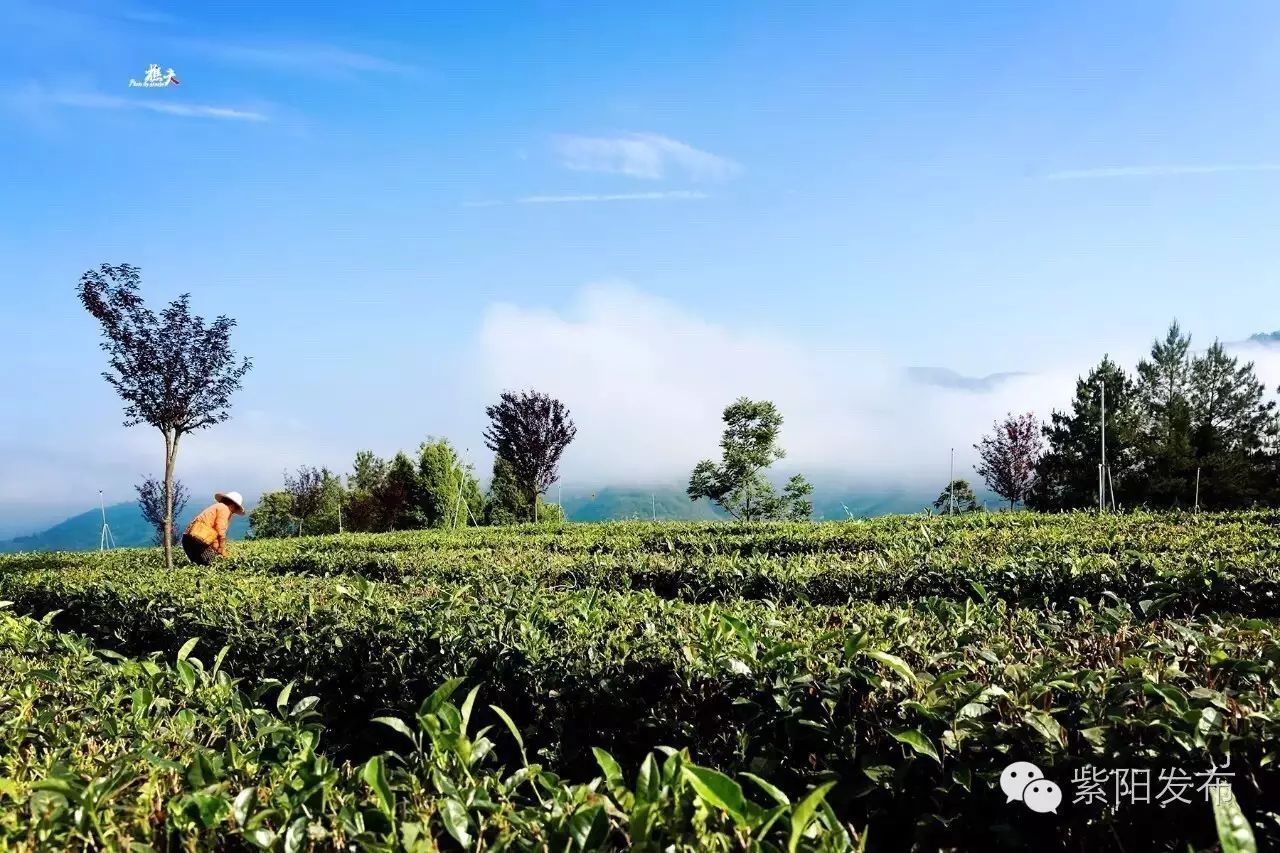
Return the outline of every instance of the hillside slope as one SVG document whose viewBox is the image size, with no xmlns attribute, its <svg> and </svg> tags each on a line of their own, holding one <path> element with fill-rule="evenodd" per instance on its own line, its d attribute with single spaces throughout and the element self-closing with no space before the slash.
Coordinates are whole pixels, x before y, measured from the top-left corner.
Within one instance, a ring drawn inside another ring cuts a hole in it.
<svg viewBox="0 0 1280 853">
<path fill-rule="evenodd" d="M 102 512 L 96 508 L 71 517 L 43 531 L 0 542 L 0 552 L 39 551 L 63 550 L 68 551 L 93 550 L 99 548 L 102 526 Z M 128 502 L 106 506 L 106 516 L 115 544 L 119 547 L 151 546 L 154 534 L 149 524 L 144 520 L 136 503 Z M 237 520 L 232 524 L 231 539 L 242 538 L 247 531 L 247 521 Z M 189 507 L 177 520 L 177 526 L 182 530 L 201 507 Z"/>
<path fill-rule="evenodd" d="M 676 520 L 685 521 L 725 519 L 726 515 L 705 500 L 691 501 L 679 486 L 609 486 L 596 489 L 566 487 L 562 496 L 569 521 L 592 522 L 638 519 Z M 856 487 L 851 484 L 819 481 L 815 485 L 813 499 L 815 520 L 826 520 L 921 512 L 934 498 L 917 489 L 902 487 Z M 75 551 L 94 550 L 99 547 L 102 522 L 100 510 L 96 508 L 71 517 L 43 531 L 0 542 L 0 553 L 26 551 Z M 154 535 L 134 502 L 113 504 L 106 508 L 107 519 L 117 547 L 150 546 Z M 248 532 L 247 519 L 238 519 L 232 523 L 231 539 L 242 539 Z M 191 507 L 178 518 L 179 529 L 183 528 L 201 507 Z M 559 496 L 554 489 L 549 496 L 553 501 Z M 989 502 L 989 506 L 996 508 L 997 502 Z"/>
</svg>

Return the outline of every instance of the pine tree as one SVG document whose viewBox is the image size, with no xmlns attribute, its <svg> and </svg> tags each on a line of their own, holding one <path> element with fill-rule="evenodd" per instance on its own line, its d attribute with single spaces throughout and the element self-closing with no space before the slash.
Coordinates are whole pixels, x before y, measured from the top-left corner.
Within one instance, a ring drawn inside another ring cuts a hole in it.
<svg viewBox="0 0 1280 853">
<path fill-rule="evenodd" d="M 1194 486 L 1194 459 L 1192 443 L 1192 426 L 1190 336 L 1184 335 L 1175 320 L 1164 338 L 1153 343 L 1149 360 L 1144 359 L 1138 365 L 1141 424 L 1140 452 L 1143 461 L 1142 474 L 1146 481 L 1145 502 L 1153 506 L 1186 506 L 1192 503 Z"/>
<path fill-rule="evenodd" d="M 1191 363 L 1190 398 L 1194 461 L 1200 472 L 1200 505 L 1214 509 L 1226 509 L 1247 506 L 1265 499 L 1270 486 L 1267 448 L 1274 440 L 1277 428 L 1275 401 L 1264 401 L 1265 386 L 1257 379 L 1252 361 L 1241 365 L 1237 358 L 1228 355 L 1221 343 L 1216 341 Z"/>
<path fill-rule="evenodd" d="M 1037 464 L 1036 483 L 1027 501 L 1031 508 L 1048 511 L 1084 508 L 1097 506 L 1098 468 L 1100 461 L 1103 392 L 1105 388 L 1107 458 L 1117 502 L 1125 506 L 1143 502 L 1146 490 L 1145 479 L 1137 474 L 1140 463 L 1138 444 L 1140 423 L 1136 384 L 1117 363 L 1106 356 L 1087 376 L 1078 379 L 1070 413 L 1055 410 L 1043 431 L 1049 447 Z"/>
</svg>

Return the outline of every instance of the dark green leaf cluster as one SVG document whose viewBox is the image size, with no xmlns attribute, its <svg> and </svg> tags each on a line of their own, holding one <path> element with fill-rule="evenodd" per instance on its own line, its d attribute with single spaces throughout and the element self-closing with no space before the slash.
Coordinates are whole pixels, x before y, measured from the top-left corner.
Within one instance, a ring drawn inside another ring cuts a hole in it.
<svg viewBox="0 0 1280 853">
<path fill-rule="evenodd" d="M 703 460 L 694 467 L 687 490 L 691 501 L 706 498 L 722 508 L 733 518 L 744 521 L 763 520 L 805 520 L 812 515 L 812 485 L 801 475 L 793 475 L 779 495 L 764 472 L 775 462 L 785 457 L 785 452 L 777 443 L 783 418 L 771 401 L 751 401 L 742 396 L 724 409 L 723 416 L 725 428 L 721 441 L 722 461 Z"/>
<path fill-rule="evenodd" d="M 840 823 L 825 798 L 831 784 L 816 786 L 795 802 L 765 781 L 745 773 L 742 782 L 692 761 L 687 751 L 665 750 L 647 756 L 631 781 L 607 751 L 595 750 L 600 776 L 587 784 L 567 782 L 537 763 L 519 762 L 512 771 L 495 761 L 495 742 L 505 739 L 523 747 L 520 732 L 500 708 L 489 709 L 506 725 L 477 728 L 471 719 L 480 688 L 473 688 L 458 706 L 451 701 L 462 679 L 452 679 L 426 696 L 408 722 L 393 716 L 371 721 L 397 737 L 393 745 L 357 764 L 328 757 L 317 696 L 297 696 L 298 683 L 250 682 L 228 675 L 225 646 L 208 666 L 194 654 L 199 640 L 189 639 L 169 662 L 124 657 L 34 621 L 0 612 L 0 647 L 9 662 L 0 673 L 0 845 L 5 849 L 192 849 L 430 851 L 442 843 L 490 849 L 591 850 L 631 847 L 641 850 L 854 850 L 857 835 Z"/>
<path fill-rule="evenodd" d="M 1230 755 L 1240 807 L 1263 845 L 1280 841 L 1264 813 L 1280 792 L 1275 749 L 1280 740 L 1280 647 L 1275 628 L 1280 523 L 1274 513 L 1063 515 L 972 514 L 829 524 L 619 524 L 549 529 L 529 526 L 314 538 L 248 544 L 222 567 L 166 572 L 148 551 L 0 558 L 0 596 L 31 615 L 60 609 L 52 624 L 87 635 L 126 655 L 181 651 L 190 636 L 227 651 L 221 667 L 230 674 L 290 683 L 319 700 L 326 755 L 360 766 L 374 806 L 401 808 L 390 765 L 367 762 L 406 741 L 395 723 L 371 734 L 364 721 L 382 715 L 430 737 L 414 712 L 437 685 L 460 677 L 484 686 L 485 706 L 473 705 L 468 732 L 491 727 L 494 757 L 518 774 L 526 759 L 569 781 L 619 777 L 591 748 L 606 750 L 626 780 L 636 779 L 654 745 L 670 744 L 725 777 L 680 773 L 716 820 L 733 822 L 739 843 L 747 844 L 776 798 L 740 803 L 734 789 L 770 791 L 744 774 L 757 775 L 798 807 L 808 792 L 836 782 L 823 796 L 836 823 L 927 849 L 1040 844 L 1044 826 L 1012 822 L 996 781 L 1009 756 L 1033 758 L 1051 778 L 1068 779 L 1081 765 L 1203 768 Z M 1073 809 L 1052 824 L 1056 847 L 1173 849 L 1214 844 L 1216 817 L 1204 803 L 1177 813 Z M 476 816 L 444 803 L 456 831 L 480 837 Z M 459 838 L 441 822 L 425 832 Z M 621 794 L 614 803 L 634 819 Z"/>
<path fill-rule="evenodd" d="M 1251 364 L 1230 355 L 1218 340 L 1201 352 L 1193 352 L 1190 338 L 1175 322 L 1139 364 L 1133 377 L 1107 356 L 1077 385 L 1070 412 L 1055 412 L 1043 431 L 1050 447 L 1037 464 L 1037 481 L 1027 503 L 1034 508 L 1055 510 L 1098 506 L 1098 466 L 1101 461 L 1103 393 L 1105 388 L 1107 461 L 1110 472 L 1106 495 L 1122 507 L 1201 507 L 1219 510 L 1280 503 L 1280 425 L 1275 404 Z"/>
</svg>

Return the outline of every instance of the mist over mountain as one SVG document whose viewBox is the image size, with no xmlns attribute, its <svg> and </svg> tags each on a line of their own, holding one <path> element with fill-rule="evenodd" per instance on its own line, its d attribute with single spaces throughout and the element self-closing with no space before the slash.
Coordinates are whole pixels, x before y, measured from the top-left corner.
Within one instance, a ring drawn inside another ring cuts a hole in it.
<svg viewBox="0 0 1280 853">
<path fill-rule="evenodd" d="M 94 550 L 100 547 L 103 522 L 102 509 L 96 508 L 70 517 L 44 530 L 0 542 L 0 552 L 68 550 L 73 551 Z M 117 547 L 137 547 L 152 545 L 155 532 L 144 519 L 135 501 L 105 506 L 107 524 Z M 189 507 L 174 522 L 181 531 L 202 507 Z M 246 522 L 239 531 L 241 538 L 247 528 Z"/>
<path fill-rule="evenodd" d="M 711 520 L 728 518 L 724 513 L 705 500 L 690 501 L 681 486 L 667 484 L 647 486 L 567 486 L 560 490 L 553 487 L 547 498 L 552 501 L 562 499 L 569 521 L 590 522 L 637 519 L 678 520 Z M 814 519 L 829 520 L 924 511 L 946 483 L 941 479 L 934 490 L 916 485 L 864 486 L 819 478 L 814 480 Z M 100 546 L 102 512 L 97 508 L 72 516 L 48 528 L 0 542 L 0 553 L 21 551 L 94 550 Z M 153 533 L 134 501 L 106 506 L 106 519 L 117 547 L 144 547 L 152 545 Z M 243 539 L 249 531 L 247 519 L 237 519 L 232 522 L 231 539 Z M 190 506 L 176 521 L 181 530 L 202 506 Z M 997 508 L 1000 502 L 991 495 L 978 491 L 989 507 Z"/>
</svg>

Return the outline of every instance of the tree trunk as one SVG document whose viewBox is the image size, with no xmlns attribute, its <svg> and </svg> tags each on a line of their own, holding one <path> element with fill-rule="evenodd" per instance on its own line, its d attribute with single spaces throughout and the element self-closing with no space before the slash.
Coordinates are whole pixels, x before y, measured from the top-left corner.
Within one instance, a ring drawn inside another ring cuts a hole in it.
<svg viewBox="0 0 1280 853">
<path fill-rule="evenodd" d="M 165 507 L 164 530 L 163 528 L 165 562 L 167 569 L 173 570 L 173 487 L 174 471 L 179 435 L 175 430 L 167 429 L 164 431 L 166 450 L 164 482 Z"/>
</svg>

